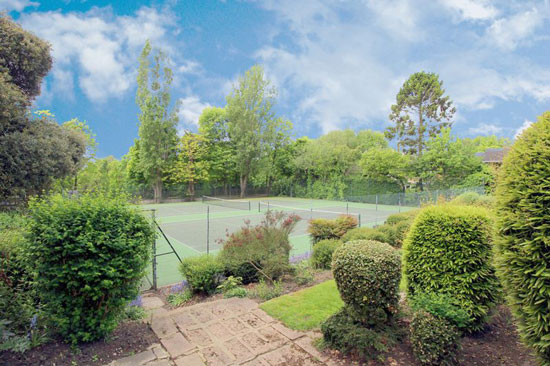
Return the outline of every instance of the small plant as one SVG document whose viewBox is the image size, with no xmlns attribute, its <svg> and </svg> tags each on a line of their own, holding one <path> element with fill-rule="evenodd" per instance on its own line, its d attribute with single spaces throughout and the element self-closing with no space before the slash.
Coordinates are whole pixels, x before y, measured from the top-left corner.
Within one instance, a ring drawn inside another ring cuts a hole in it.
<svg viewBox="0 0 550 366">
<path fill-rule="evenodd" d="M 427 312 L 421 310 L 414 313 L 410 326 L 410 340 L 414 355 L 422 365 L 429 366 L 453 366 L 458 364 L 457 356 L 459 348 L 460 333 L 455 327 L 451 325 L 445 320 L 434 316 Z"/>
<path fill-rule="evenodd" d="M 227 292 L 236 288 L 237 288 L 242 285 L 242 278 L 240 277 L 229 276 L 222 284 L 218 286 L 218 290 L 219 290 L 223 293 L 227 293 Z"/>
<path fill-rule="evenodd" d="M 299 285 L 305 285 L 313 282 L 314 280 L 314 276 L 309 267 L 309 263 L 307 261 L 303 261 L 294 266 L 294 281 Z"/>
<path fill-rule="evenodd" d="M 324 269 L 331 269 L 332 257 L 334 252 L 342 243 L 338 240 L 331 239 L 329 240 L 324 240 L 320 241 L 314 245 L 313 249 L 312 260 L 311 258 L 312 264 L 315 268 Z M 354 229 L 350 231 L 357 230 L 358 229 Z"/>
<path fill-rule="evenodd" d="M 185 288 L 185 289 L 179 292 L 169 294 L 166 299 L 169 304 L 175 307 L 178 307 L 182 305 L 192 299 L 193 295 L 192 291 L 188 288 Z"/>
<path fill-rule="evenodd" d="M 338 240 L 350 230 L 357 227 L 358 221 L 353 216 L 343 215 L 335 219 L 316 219 L 310 220 L 308 230 L 311 235 L 314 244 L 315 244 L 322 240 L 334 239 Z"/>
<path fill-rule="evenodd" d="M 248 295 L 248 291 L 245 288 L 241 287 L 235 287 L 237 288 L 233 288 L 224 293 L 224 297 L 227 298 L 236 297 L 243 298 L 247 296 Z"/>
<path fill-rule="evenodd" d="M 180 271 L 187 281 L 192 291 L 199 292 L 207 294 L 211 294 L 215 292 L 220 282 L 224 271 L 224 267 L 216 257 L 211 255 L 202 255 L 195 257 L 185 258 L 180 265 Z"/>
<path fill-rule="evenodd" d="M 266 301 L 279 296 L 283 294 L 283 287 L 281 281 L 274 281 L 271 285 L 262 280 L 260 281 L 250 293 L 251 297 L 256 297 Z"/>
<path fill-rule="evenodd" d="M 387 234 L 374 228 L 364 227 L 356 228 L 349 231 L 342 237 L 342 242 L 346 243 L 345 242 L 357 240 L 371 240 L 388 243 L 389 242 L 389 238 Z"/>
<path fill-rule="evenodd" d="M 458 301 L 450 295 L 439 293 L 421 293 L 416 294 L 409 302 L 410 305 L 413 311 L 418 311 L 423 310 L 434 316 L 445 320 L 450 324 L 460 329 L 467 329 L 472 321 L 467 311 L 461 308 L 457 305 Z"/>
<path fill-rule="evenodd" d="M 145 318 L 146 314 L 145 310 L 141 307 L 135 306 L 129 306 L 125 308 L 124 318 L 131 320 L 139 320 Z"/>
</svg>

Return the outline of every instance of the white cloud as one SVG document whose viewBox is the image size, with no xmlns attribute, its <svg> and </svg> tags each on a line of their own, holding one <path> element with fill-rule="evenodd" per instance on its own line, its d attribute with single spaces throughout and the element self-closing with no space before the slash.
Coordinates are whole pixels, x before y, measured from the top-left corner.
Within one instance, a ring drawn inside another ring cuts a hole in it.
<svg viewBox="0 0 550 366">
<path fill-rule="evenodd" d="M 495 45 L 504 50 L 513 50 L 523 41 L 529 38 L 539 26 L 543 23 L 544 19 L 542 12 L 535 8 L 533 9 L 517 13 L 505 18 L 501 18 L 497 20 L 488 28 L 487 33 L 490 42 L 493 42 Z"/>
<path fill-rule="evenodd" d="M 527 129 L 533 124 L 533 122 L 528 120 L 524 120 L 524 122 L 521 127 L 517 129 L 514 135 L 514 139 L 516 139 Z"/>
<path fill-rule="evenodd" d="M 184 74 L 198 74 L 202 72 L 203 71 L 202 66 L 201 64 L 196 61 L 190 60 L 185 60 L 182 65 L 178 66 L 178 71 Z"/>
<path fill-rule="evenodd" d="M 502 127 L 500 127 L 494 124 L 488 124 L 482 123 L 477 127 L 473 127 L 468 129 L 468 132 L 473 135 L 489 135 L 498 134 L 502 132 Z"/>
<path fill-rule="evenodd" d="M 87 13 L 35 12 L 23 15 L 20 20 L 24 28 L 51 42 L 54 61 L 54 78 L 52 87 L 58 91 L 72 93 L 68 86 L 73 77 L 68 76 L 73 73 L 80 87 L 89 99 L 96 102 L 103 102 L 112 97 L 122 97 L 134 84 L 137 58 L 145 40 L 150 39 L 154 46 L 170 47 L 164 39 L 168 28 L 173 23 L 169 14 L 161 13 L 154 9 L 142 7 L 132 16 L 114 17 L 110 10 L 94 8 Z M 58 81 L 65 85 L 57 86 Z"/>
<path fill-rule="evenodd" d="M 28 7 L 36 7 L 40 4 L 39 3 L 28 0 L 0 0 L 0 9 L 8 11 L 12 11 L 13 10 L 19 12 L 23 10 Z"/>
<path fill-rule="evenodd" d="M 498 14 L 498 10 L 487 0 L 439 0 L 443 5 L 452 11 L 458 13 L 458 14 L 462 20 L 486 20 L 494 18 Z"/>
<path fill-rule="evenodd" d="M 179 99 L 179 108 L 178 115 L 183 121 L 186 126 L 198 126 L 198 121 L 201 114 L 204 108 L 212 106 L 209 103 L 201 102 L 200 98 L 194 95 L 193 95 Z"/>
</svg>

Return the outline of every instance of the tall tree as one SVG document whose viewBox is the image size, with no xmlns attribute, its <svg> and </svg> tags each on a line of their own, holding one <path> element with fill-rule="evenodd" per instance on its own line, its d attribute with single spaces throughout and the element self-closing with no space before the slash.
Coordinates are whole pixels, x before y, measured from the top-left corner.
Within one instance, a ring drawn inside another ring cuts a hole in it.
<svg viewBox="0 0 550 366">
<path fill-rule="evenodd" d="M 377 181 L 387 181 L 396 183 L 400 186 L 402 191 L 405 192 L 410 172 L 410 167 L 411 157 L 390 148 L 383 149 L 372 149 L 365 152 L 362 156 L 360 162 L 364 176 Z"/>
<path fill-rule="evenodd" d="M 195 183 L 208 180 L 208 174 L 209 162 L 206 158 L 208 157 L 208 150 L 207 141 L 204 136 L 186 131 L 179 141 L 177 149 L 177 157 L 171 173 L 171 180 L 188 184 L 188 195 L 194 198 L 195 192 Z"/>
<path fill-rule="evenodd" d="M 130 175 L 140 182 L 153 187 L 155 202 L 160 202 L 162 196 L 163 182 L 172 164 L 176 154 L 178 117 L 176 107 L 170 112 L 171 101 L 170 86 L 173 80 L 172 70 L 166 65 L 167 61 L 166 55 L 158 49 L 151 58 L 152 46 L 147 40 L 139 59 L 139 67 L 137 79 L 138 87 L 136 97 L 136 103 L 140 109 L 138 138 L 130 155 L 133 160 L 128 166 L 133 170 Z"/>
<path fill-rule="evenodd" d="M 245 197 L 248 181 L 252 173 L 257 169 L 264 154 L 266 146 L 271 143 L 270 139 L 275 135 L 271 132 L 280 129 L 274 126 L 282 121 L 275 117 L 272 109 L 275 101 L 276 91 L 269 81 L 265 78 L 263 68 L 257 65 L 246 72 L 239 80 L 228 97 L 226 109 L 230 138 L 235 147 L 235 159 L 236 167 L 239 173 L 241 191 L 240 196 Z"/>
<path fill-rule="evenodd" d="M 279 172 L 277 168 L 281 165 L 279 159 L 283 157 L 285 152 L 286 147 L 290 144 L 290 132 L 292 129 L 292 124 L 290 121 L 280 118 L 279 118 L 266 130 L 265 139 L 265 153 L 262 166 L 262 170 L 264 174 L 267 192 L 267 195 L 270 195 L 273 182 L 276 179 Z"/>
</svg>

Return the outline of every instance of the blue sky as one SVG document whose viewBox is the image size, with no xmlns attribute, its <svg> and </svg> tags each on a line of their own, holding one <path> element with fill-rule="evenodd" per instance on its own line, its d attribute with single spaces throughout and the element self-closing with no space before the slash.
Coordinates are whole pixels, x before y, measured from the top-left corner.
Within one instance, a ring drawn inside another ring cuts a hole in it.
<svg viewBox="0 0 550 366">
<path fill-rule="evenodd" d="M 212 0 L 122 1 L 64 1 L 0 0 L 0 6 L 26 28 L 53 45 L 54 67 L 46 78 L 34 108 L 51 110 L 61 122 L 75 117 L 88 122 L 98 137 L 98 156 L 124 156 L 137 134 L 137 109 L 135 101 L 137 58 L 146 39 L 165 50 L 171 57 L 175 80 L 172 90 L 173 99 L 181 101 L 180 128 L 195 130 L 200 110 L 209 105 L 222 106 L 236 78 L 254 64 L 262 64 L 279 91 L 278 112 L 294 122 L 294 135 L 316 137 L 327 131 L 346 128 L 383 130 L 389 123 L 387 116 L 401 84 L 412 73 L 422 70 L 438 73 L 457 108 L 453 132 L 464 137 L 492 134 L 511 138 L 548 108 L 550 97 L 550 24 L 550 6 L 548 1 L 484 0 L 365 0 L 361 1 L 297 0 L 216 1 Z"/>
</svg>

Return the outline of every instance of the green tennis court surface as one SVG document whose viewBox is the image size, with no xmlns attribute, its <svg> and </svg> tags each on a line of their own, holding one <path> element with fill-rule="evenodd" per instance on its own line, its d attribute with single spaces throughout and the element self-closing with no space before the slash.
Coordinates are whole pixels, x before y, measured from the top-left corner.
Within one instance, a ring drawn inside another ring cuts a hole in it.
<svg viewBox="0 0 550 366">
<path fill-rule="evenodd" d="M 301 219 L 290 237 L 292 248 L 291 256 L 301 255 L 311 250 L 310 238 L 307 232 L 308 223 L 311 218 L 335 218 L 343 214 L 348 214 L 357 218 L 362 226 L 374 226 L 383 223 L 390 214 L 410 209 L 406 207 L 335 201 L 280 197 L 271 197 L 244 201 L 236 200 L 231 202 L 217 201 L 170 203 L 139 206 L 147 216 L 153 212 L 160 227 L 180 257 L 184 258 L 205 253 L 215 253 L 220 249 L 227 234 L 236 231 L 248 221 L 252 225 L 260 224 L 267 209 L 297 214 Z M 157 256 L 157 286 L 163 286 L 182 281 L 178 268 L 179 263 L 175 253 Z M 160 232 L 156 244 L 156 255 L 172 252 L 172 248 Z M 150 287 L 152 281 L 150 272 L 147 280 L 144 284 L 144 288 Z"/>
</svg>

